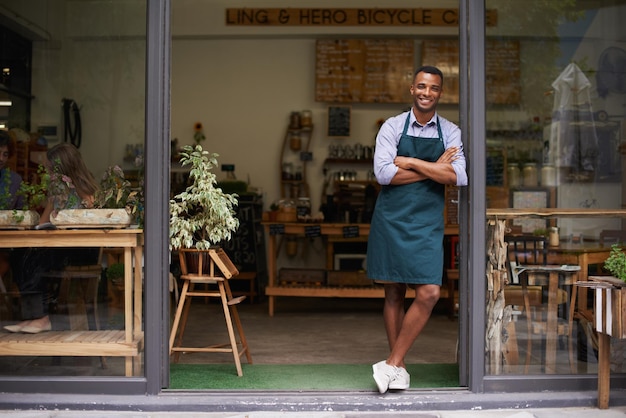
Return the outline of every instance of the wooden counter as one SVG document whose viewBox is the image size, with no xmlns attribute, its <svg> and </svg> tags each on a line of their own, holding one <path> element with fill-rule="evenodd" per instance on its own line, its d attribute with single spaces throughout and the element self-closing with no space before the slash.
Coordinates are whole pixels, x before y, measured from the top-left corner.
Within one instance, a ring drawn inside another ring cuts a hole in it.
<svg viewBox="0 0 626 418">
<path fill-rule="evenodd" d="M 268 266 L 268 285 L 264 291 L 269 300 L 269 315 L 273 317 L 276 297 L 282 296 L 299 297 L 328 297 L 351 298 L 384 298 L 384 290 L 383 286 L 314 286 L 280 285 L 277 280 L 277 260 L 278 252 L 276 240 L 277 235 L 291 234 L 305 236 L 322 236 L 327 238 L 331 241 L 341 239 L 357 241 L 366 240 L 369 234 L 370 224 L 322 223 L 297 223 L 263 222 L 265 233 L 268 238 L 268 250 L 267 254 Z M 448 287 L 441 287 L 441 299 L 448 297 Z M 458 230 L 454 228 L 446 228 L 444 234 L 457 234 Z M 414 297 L 414 289 L 407 289 L 407 297 Z"/>
<path fill-rule="evenodd" d="M 140 374 L 141 354 L 143 348 L 142 313 L 142 273 L 143 247 L 143 230 L 135 229 L 81 229 L 71 230 L 60 229 L 56 230 L 0 230 L 0 248 L 39 247 L 103 247 L 124 249 L 124 264 L 129 267 L 135 263 L 138 268 L 125 268 L 125 321 L 123 330 L 82 331 L 53 331 L 36 334 L 17 334 L 0 333 L 0 356 L 117 356 L 126 357 L 125 374 L 129 376 Z"/>
</svg>

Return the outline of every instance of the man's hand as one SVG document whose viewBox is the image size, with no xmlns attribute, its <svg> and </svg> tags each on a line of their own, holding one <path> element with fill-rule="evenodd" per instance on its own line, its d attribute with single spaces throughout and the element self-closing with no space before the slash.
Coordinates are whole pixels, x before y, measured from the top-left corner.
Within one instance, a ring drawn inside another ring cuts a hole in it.
<svg viewBox="0 0 626 418">
<path fill-rule="evenodd" d="M 454 161 L 459 157 L 455 155 L 458 153 L 459 149 L 458 147 L 451 147 L 447 149 L 446 149 L 436 162 L 439 163 L 451 163 Z"/>
<path fill-rule="evenodd" d="M 394 160 L 394 164 L 398 167 L 407 170 L 411 170 L 413 167 L 413 163 L 415 162 L 416 158 L 403 156 L 396 156 Z"/>
</svg>

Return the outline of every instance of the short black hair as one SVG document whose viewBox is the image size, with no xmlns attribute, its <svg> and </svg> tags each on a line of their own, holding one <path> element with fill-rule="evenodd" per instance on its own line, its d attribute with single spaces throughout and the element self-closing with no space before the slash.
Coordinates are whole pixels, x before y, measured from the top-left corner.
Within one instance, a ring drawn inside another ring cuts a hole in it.
<svg viewBox="0 0 626 418">
<path fill-rule="evenodd" d="M 441 84 L 443 85 L 444 76 L 441 70 L 434 66 L 430 66 L 426 65 L 420 67 L 415 71 L 414 75 L 413 80 L 415 80 L 415 77 L 421 72 L 437 75 L 441 78 Z"/>
</svg>

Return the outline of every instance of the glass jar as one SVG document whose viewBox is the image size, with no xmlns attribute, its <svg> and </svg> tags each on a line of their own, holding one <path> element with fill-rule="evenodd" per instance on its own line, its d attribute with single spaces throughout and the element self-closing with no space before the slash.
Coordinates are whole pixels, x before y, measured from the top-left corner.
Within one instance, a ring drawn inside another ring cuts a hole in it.
<svg viewBox="0 0 626 418">
<path fill-rule="evenodd" d="M 298 219 L 299 219 L 303 217 L 309 217 L 311 214 L 311 207 L 310 198 L 306 197 L 299 197 L 297 201 L 297 213 Z"/>
<path fill-rule="evenodd" d="M 291 134 L 290 143 L 290 149 L 293 151 L 299 151 L 301 148 L 301 138 L 299 133 L 295 132 Z"/>
<path fill-rule="evenodd" d="M 556 170 L 554 166 L 547 164 L 542 167 L 541 172 L 541 185 L 547 187 L 552 186 L 556 186 Z"/>
<path fill-rule="evenodd" d="M 303 128 L 307 128 L 312 126 L 312 112 L 309 110 L 303 110 L 301 114 L 301 124 Z"/>
<path fill-rule="evenodd" d="M 511 187 L 519 187 L 521 184 L 520 180 L 521 176 L 521 173 L 519 167 L 517 163 L 511 163 L 507 165 L 507 174 L 508 186 Z"/>
<path fill-rule="evenodd" d="M 560 241 L 559 232 L 559 228 L 557 227 L 550 227 L 549 232 L 549 246 L 555 247 L 559 246 Z"/>
<path fill-rule="evenodd" d="M 282 179 L 285 180 L 292 180 L 293 178 L 293 163 L 283 163 L 282 170 Z"/>
<path fill-rule="evenodd" d="M 301 114 L 298 112 L 292 112 L 290 115 L 290 123 L 289 128 L 292 129 L 300 129 L 301 127 Z"/>
<path fill-rule="evenodd" d="M 523 177 L 523 185 L 526 187 L 534 187 L 538 186 L 538 178 L 537 163 L 525 163 L 524 166 L 522 175 Z"/>
</svg>

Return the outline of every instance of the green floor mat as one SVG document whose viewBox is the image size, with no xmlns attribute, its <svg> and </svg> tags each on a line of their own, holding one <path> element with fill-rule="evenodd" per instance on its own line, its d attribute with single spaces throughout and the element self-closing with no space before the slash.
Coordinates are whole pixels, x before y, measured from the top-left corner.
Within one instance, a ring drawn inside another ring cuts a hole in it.
<svg viewBox="0 0 626 418">
<path fill-rule="evenodd" d="M 243 363 L 243 377 L 237 377 L 235 365 L 229 364 L 170 364 L 170 389 L 187 389 L 204 390 L 213 389 L 236 390 L 244 389 L 261 390 L 376 390 L 376 385 L 372 377 L 372 364 L 321 364 L 299 365 L 251 365 Z M 459 388 L 458 364 L 413 364 L 406 367 L 411 377 L 411 388 Z"/>
</svg>

